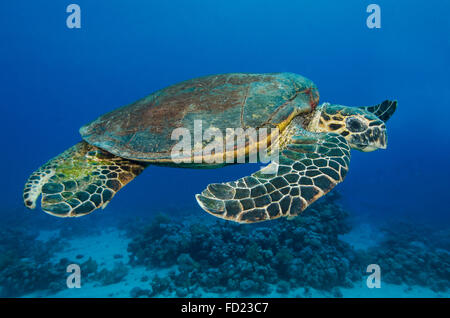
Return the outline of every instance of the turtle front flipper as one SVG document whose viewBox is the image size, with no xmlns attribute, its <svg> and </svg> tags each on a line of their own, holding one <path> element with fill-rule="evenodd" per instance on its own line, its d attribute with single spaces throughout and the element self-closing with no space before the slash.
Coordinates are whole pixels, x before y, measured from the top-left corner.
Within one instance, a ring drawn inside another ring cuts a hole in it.
<svg viewBox="0 0 450 318">
<path fill-rule="evenodd" d="M 107 204 L 120 189 L 142 172 L 146 164 L 129 160 L 113 155 L 87 143 L 82 141 L 49 161 L 31 174 L 25 185 L 23 196 L 25 206 L 31 209 L 35 208 L 38 197 L 42 194 L 41 206 L 44 211 L 52 215 L 60 217 L 76 217 L 85 215 L 100 207 L 104 208 Z"/>
<path fill-rule="evenodd" d="M 195 195 L 199 205 L 206 211 L 217 217 L 241 223 L 253 223 L 283 217 L 294 217 L 319 198 L 329 192 L 335 185 L 343 180 L 348 170 L 350 158 L 350 148 L 344 137 L 334 133 L 312 133 L 299 128 L 296 133 L 290 139 L 280 154 L 278 163 L 274 162 L 250 176 L 231 182 L 216 184 L 211 184 L 200 194 Z"/>
</svg>

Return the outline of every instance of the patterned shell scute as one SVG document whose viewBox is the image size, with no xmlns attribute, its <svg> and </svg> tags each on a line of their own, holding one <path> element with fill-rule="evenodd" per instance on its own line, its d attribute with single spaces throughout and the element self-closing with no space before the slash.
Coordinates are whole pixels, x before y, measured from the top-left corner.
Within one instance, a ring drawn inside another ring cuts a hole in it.
<svg viewBox="0 0 450 318">
<path fill-rule="evenodd" d="M 194 120 L 202 120 L 202 131 L 212 127 L 220 129 L 224 135 L 226 128 L 273 126 L 288 117 L 294 109 L 299 109 L 304 112 L 309 112 L 313 106 L 309 95 L 304 92 L 312 87 L 316 89 L 314 84 L 309 80 L 299 75 L 291 73 L 276 73 L 260 74 L 232 73 L 201 77 L 176 84 L 160 90 L 129 105 L 120 108 L 101 116 L 94 121 L 80 128 L 80 133 L 84 140 L 111 153 L 125 158 L 139 160 L 150 160 L 166 159 L 170 157 L 171 149 L 179 141 L 171 139 L 173 130 L 180 127 L 188 128 L 193 137 Z"/>
</svg>

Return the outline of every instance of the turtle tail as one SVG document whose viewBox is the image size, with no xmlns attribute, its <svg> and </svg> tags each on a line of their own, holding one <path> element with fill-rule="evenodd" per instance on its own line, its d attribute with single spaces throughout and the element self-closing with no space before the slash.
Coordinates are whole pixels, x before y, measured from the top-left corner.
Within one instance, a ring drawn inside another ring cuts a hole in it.
<svg viewBox="0 0 450 318">
<path fill-rule="evenodd" d="M 104 208 L 107 204 L 119 190 L 143 171 L 147 164 L 118 157 L 82 141 L 75 145 L 49 161 L 33 173 L 26 182 L 23 194 L 24 203 L 27 208 L 34 209 L 38 198 L 42 194 L 41 207 L 45 212 L 58 217 L 76 217 L 88 214 L 100 207 Z"/>
</svg>

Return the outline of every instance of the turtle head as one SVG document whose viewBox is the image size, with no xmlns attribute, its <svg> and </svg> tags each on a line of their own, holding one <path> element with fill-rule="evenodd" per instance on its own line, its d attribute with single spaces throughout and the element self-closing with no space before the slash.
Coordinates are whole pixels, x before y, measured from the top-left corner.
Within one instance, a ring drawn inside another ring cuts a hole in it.
<svg viewBox="0 0 450 318">
<path fill-rule="evenodd" d="M 318 107 L 316 114 L 310 124 L 313 131 L 322 132 L 334 132 L 344 136 L 351 148 L 365 152 L 369 152 L 379 149 L 386 149 L 387 141 L 386 124 L 373 113 L 363 108 L 358 108 L 339 105 L 333 105 L 325 103 Z"/>
</svg>

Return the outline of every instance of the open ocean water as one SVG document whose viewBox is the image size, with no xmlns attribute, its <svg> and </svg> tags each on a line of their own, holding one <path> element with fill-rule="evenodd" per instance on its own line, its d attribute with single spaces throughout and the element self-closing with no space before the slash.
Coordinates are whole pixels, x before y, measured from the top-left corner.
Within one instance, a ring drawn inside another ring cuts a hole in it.
<svg viewBox="0 0 450 318">
<path fill-rule="evenodd" d="M 68 28 L 66 7 L 73 2 L 16 0 L 0 2 L 0 87 L 2 128 L 0 236 L 0 296 L 7 297 L 450 297 L 450 217 L 449 212 L 450 110 L 450 36 L 449 3 L 445 1 L 376 0 L 381 12 L 381 28 L 369 28 L 366 23 L 370 1 L 290 1 L 286 0 L 204 1 L 104 1 L 73 0 L 81 9 L 81 28 Z M 321 101 L 353 106 L 375 105 L 387 99 L 398 100 L 398 110 L 387 123 L 388 148 L 369 153 L 353 151 L 349 171 L 345 181 L 293 220 L 282 219 L 250 225 L 242 225 L 217 219 L 201 209 L 193 197 L 210 183 L 234 180 L 259 170 L 259 164 L 235 165 L 220 169 L 190 169 L 150 167 L 121 191 L 106 208 L 80 218 L 60 219 L 36 210 L 25 209 L 22 200 L 23 186 L 31 173 L 48 160 L 80 141 L 79 127 L 120 106 L 128 104 L 169 85 L 200 76 L 231 72 L 265 73 L 270 72 L 291 72 L 303 75 L 315 82 L 319 89 Z M 67 269 L 70 264 L 80 265 L 82 288 L 67 288 Z M 368 279 L 375 267 L 379 268 L 380 280 Z"/>
</svg>

